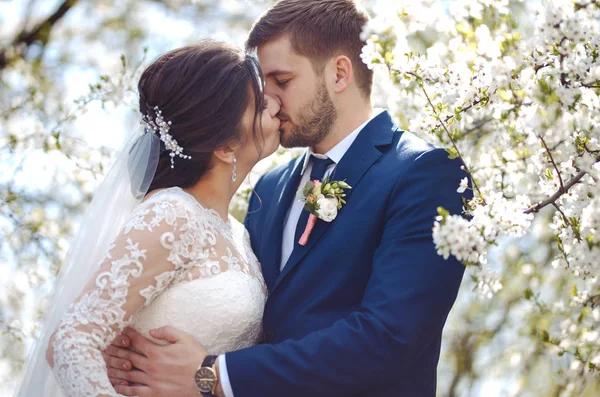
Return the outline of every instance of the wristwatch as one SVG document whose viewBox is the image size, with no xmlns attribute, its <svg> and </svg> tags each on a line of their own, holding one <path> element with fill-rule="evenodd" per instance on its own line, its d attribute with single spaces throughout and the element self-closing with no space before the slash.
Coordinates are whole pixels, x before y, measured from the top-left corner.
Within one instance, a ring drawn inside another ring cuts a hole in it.
<svg viewBox="0 0 600 397">
<path fill-rule="evenodd" d="M 216 364 L 217 356 L 213 355 L 207 355 L 203 362 L 198 368 L 194 376 L 195 384 L 197 388 L 203 397 L 216 397 L 216 391 L 218 382 L 218 378 L 216 368 Z"/>
</svg>

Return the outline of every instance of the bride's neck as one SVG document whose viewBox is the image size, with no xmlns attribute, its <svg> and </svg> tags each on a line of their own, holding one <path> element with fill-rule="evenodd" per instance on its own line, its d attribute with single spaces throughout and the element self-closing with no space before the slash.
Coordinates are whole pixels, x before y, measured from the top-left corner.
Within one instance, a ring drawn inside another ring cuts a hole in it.
<svg viewBox="0 0 600 397">
<path fill-rule="evenodd" d="M 239 187 L 243 179 L 242 175 L 238 175 L 236 182 L 232 182 L 231 174 L 231 170 L 222 170 L 215 167 L 209 171 L 194 185 L 188 188 L 182 189 L 196 198 L 196 199 L 203 207 L 213 209 L 220 215 L 223 220 L 227 221 L 230 201 Z"/>
</svg>

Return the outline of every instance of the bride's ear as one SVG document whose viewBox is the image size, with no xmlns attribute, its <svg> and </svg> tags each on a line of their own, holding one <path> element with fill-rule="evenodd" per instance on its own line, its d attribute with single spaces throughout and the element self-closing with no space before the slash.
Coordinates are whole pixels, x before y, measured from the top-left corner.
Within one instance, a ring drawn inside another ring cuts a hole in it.
<svg viewBox="0 0 600 397">
<path fill-rule="evenodd" d="M 234 156 L 235 152 L 233 148 L 228 145 L 214 151 L 213 154 L 218 160 L 228 164 L 233 164 L 234 160 Z"/>
</svg>

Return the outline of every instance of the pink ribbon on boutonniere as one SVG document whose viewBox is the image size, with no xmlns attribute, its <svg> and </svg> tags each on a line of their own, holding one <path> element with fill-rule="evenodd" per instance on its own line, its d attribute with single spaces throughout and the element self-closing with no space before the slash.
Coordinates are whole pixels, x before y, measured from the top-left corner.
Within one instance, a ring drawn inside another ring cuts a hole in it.
<svg viewBox="0 0 600 397">
<path fill-rule="evenodd" d="M 308 239 L 310 236 L 318 219 L 317 216 L 311 213 L 309 216 L 306 227 L 299 241 L 299 245 L 304 246 L 308 243 Z"/>
</svg>

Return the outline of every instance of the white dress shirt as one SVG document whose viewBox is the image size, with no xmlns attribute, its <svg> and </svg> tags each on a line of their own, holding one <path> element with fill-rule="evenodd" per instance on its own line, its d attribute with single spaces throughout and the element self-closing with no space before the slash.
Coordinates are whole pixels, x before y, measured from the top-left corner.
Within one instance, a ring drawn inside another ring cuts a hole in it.
<svg viewBox="0 0 600 397">
<path fill-rule="evenodd" d="M 328 167 L 325 176 L 330 175 L 334 168 L 341 160 L 362 130 L 372 119 L 376 117 L 384 111 L 384 109 L 375 109 L 372 118 L 361 125 L 324 155 L 313 153 L 312 148 L 308 148 L 301 173 L 302 177 L 298 187 L 303 186 L 309 181 L 312 168 L 312 164 L 310 161 L 310 155 L 323 159 L 327 158 L 331 159 L 334 163 Z M 284 268 L 293 250 L 295 243 L 295 234 L 298 221 L 304 206 L 300 200 L 295 199 L 287 213 L 285 220 L 282 241 L 282 250 L 281 254 L 280 271 Z M 218 357 L 219 362 L 220 382 L 226 397 L 234 397 L 233 391 L 229 379 L 226 364 L 226 356 L 223 354 Z"/>
</svg>

